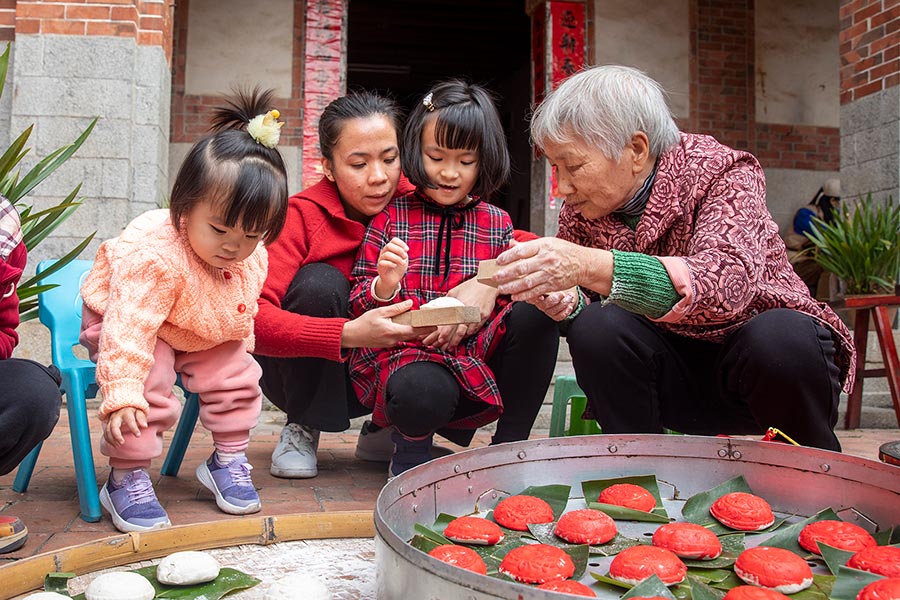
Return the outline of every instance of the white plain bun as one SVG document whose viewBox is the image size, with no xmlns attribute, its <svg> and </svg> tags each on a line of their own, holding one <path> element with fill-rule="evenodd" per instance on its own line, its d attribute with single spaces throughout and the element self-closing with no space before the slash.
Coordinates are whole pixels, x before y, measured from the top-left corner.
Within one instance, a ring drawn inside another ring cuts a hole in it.
<svg viewBox="0 0 900 600">
<path fill-rule="evenodd" d="M 282 578 L 270 585 L 265 594 L 264 600 L 332 600 L 332 595 L 323 581 L 316 577 L 302 573 L 293 573 Z"/>
<path fill-rule="evenodd" d="M 455 298 L 447 296 L 443 296 L 435 299 L 420 306 L 419 309 L 425 309 L 448 308 L 465 306 L 465 304 L 459 300 Z"/>
<path fill-rule="evenodd" d="M 156 594 L 154 587 L 147 579 L 140 575 L 130 572 L 109 572 L 101 575 L 91 582 L 85 591 L 85 600 L 152 600 Z"/>
<path fill-rule="evenodd" d="M 48 592 L 44 591 L 29 595 L 23 600 L 71 600 L 70 596 L 66 596 L 55 592 Z"/>
<path fill-rule="evenodd" d="M 156 575 L 159 582 L 169 585 L 193 585 L 212 581 L 219 575 L 220 567 L 215 558 L 205 552 L 193 551 L 183 551 L 171 554 L 162 559 L 158 566 Z"/>
</svg>

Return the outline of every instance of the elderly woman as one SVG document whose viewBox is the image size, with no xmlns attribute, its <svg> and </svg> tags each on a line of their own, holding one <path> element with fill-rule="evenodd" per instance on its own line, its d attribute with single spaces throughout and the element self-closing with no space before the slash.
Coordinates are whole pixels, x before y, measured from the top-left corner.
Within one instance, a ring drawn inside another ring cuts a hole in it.
<svg viewBox="0 0 900 600">
<path fill-rule="evenodd" d="M 619 65 L 588 69 L 568 79 L 539 106 L 531 120 L 532 139 L 556 169 L 559 193 L 565 196 L 557 237 L 519 243 L 499 256 L 499 292 L 536 304 L 565 327 L 578 383 L 588 397 L 590 410 L 607 433 L 660 432 L 664 427 L 692 434 L 758 434 L 773 426 L 805 445 L 840 451 L 834 431 L 841 387 L 852 388 L 855 352 L 846 327 L 827 305 L 816 302 L 790 266 L 776 225 L 767 210 L 764 173 L 752 154 L 726 147 L 711 137 L 678 132 L 659 85 L 640 71 Z"/>
</svg>

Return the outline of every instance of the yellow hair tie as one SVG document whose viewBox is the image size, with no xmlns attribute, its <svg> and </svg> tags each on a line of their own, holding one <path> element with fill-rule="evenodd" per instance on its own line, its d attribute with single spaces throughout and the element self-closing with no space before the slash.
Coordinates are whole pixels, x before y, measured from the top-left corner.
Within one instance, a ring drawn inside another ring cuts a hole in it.
<svg viewBox="0 0 900 600">
<path fill-rule="evenodd" d="M 280 136 L 280 130 L 284 123 L 277 121 L 281 113 L 277 110 L 273 109 L 264 114 L 259 115 L 250 120 L 247 126 L 247 131 L 255 141 L 269 148 L 275 148 L 279 142 Z"/>
</svg>

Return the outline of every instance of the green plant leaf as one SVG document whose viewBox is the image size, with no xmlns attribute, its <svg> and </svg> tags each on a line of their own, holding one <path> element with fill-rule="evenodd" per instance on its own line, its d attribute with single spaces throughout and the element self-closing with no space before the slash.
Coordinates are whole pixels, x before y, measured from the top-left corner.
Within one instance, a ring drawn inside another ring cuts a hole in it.
<svg viewBox="0 0 900 600">
<path fill-rule="evenodd" d="M 656 574 L 641 582 L 630 589 L 625 594 L 621 596 L 621 600 L 627 600 L 631 598 L 644 597 L 652 597 L 656 596 L 663 597 L 675 600 L 675 596 L 661 580 Z"/>
<path fill-rule="evenodd" d="M 589 508 L 601 510 L 614 519 L 662 523 L 668 523 L 670 520 L 663 504 L 655 475 L 640 475 L 588 481 L 582 482 L 582 491 Z M 649 513 L 623 507 L 601 503 L 597 501 L 602 491 L 613 485 L 626 483 L 640 486 L 647 490 L 654 498 L 657 506 Z"/>
<path fill-rule="evenodd" d="M 697 579 L 705 583 L 721 583 L 728 580 L 733 571 L 728 569 L 698 569 L 694 568 L 688 570 L 688 573 Z"/>
<path fill-rule="evenodd" d="M 28 151 L 27 149 L 23 149 L 33 129 L 33 125 L 31 125 L 13 141 L 4 153 L 0 158 L 0 177 L 6 178 L 11 172 L 14 166 L 18 164 Z"/>
<path fill-rule="evenodd" d="M 14 203 L 27 194 L 65 162 L 77 151 L 91 133 L 98 119 L 96 116 L 80 136 L 73 143 L 58 149 L 38 162 L 18 183 L 10 192 L 9 199 Z"/>
<path fill-rule="evenodd" d="M 414 531 L 418 534 L 440 545 L 451 544 L 455 544 L 452 541 L 443 536 L 443 535 L 424 525 L 417 523 L 414 526 Z"/>
<path fill-rule="evenodd" d="M 1 56 L 0 54 L 0 96 L 2 96 L 2 93 L 5 86 L 5 81 L 8 69 L 10 52 L 11 48 L 11 44 L 7 42 L 5 50 Z"/>
</svg>

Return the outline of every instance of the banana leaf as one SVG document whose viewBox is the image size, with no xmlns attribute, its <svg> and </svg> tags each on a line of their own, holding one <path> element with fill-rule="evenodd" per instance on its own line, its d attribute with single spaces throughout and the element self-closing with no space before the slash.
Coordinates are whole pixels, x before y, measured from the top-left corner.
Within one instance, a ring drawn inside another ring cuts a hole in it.
<svg viewBox="0 0 900 600">
<path fill-rule="evenodd" d="M 653 597 L 655 596 L 668 598 L 671 600 L 675 600 L 675 596 L 665 585 L 656 574 L 632 587 L 628 592 L 621 596 L 621 600 L 627 600 L 631 598 L 646 597 Z"/>
<path fill-rule="evenodd" d="M 638 539 L 629 538 L 617 533 L 615 537 L 605 544 L 595 545 L 589 546 L 589 553 L 593 555 L 613 556 L 627 548 L 640 544 L 641 543 Z M 577 546 L 577 544 L 572 544 L 565 541 L 555 535 L 554 533 L 557 523 L 532 524 L 529 525 L 529 532 L 540 542 L 546 544 L 564 548 Z"/>
<path fill-rule="evenodd" d="M 817 543 L 822 554 L 822 558 L 825 562 L 829 570 L 832 574 L 837 575 L 840 568 L 845 565 L 854 552 L 838 549 L 822 543 Z"/>
<path fill-rule="evenodd" d="M 873 535 L 878 545 L 896 545 L 900 544 L 900 527 L 895 526 L 879 532 Z"/>
<path fill-rule="evenodd" d="M 687 521 L 705 526 L 718 535 L 732 534 L 737 531 L 721 524 L 710 514 L 709 510 L 713 503 L 721 497 L 729 493 L 737 492 L 754 493 L 741 475 L 736 477 L 710 489 L 696 494 L 687 500 L 682 508 L 682 515 Z M 755 531 L 744 531 L 745 534 L 761 534 L 775 531 L 785 523 L 788 518 L 776 516 L 774 523 L 766 529 Z"/>
<path fill-rule="evenodd" d="M 589 508 L 601 510 L 614 519 L 649 522 L 668 523 L 670 519 L 663 505 L 655 475 L 638 475 L 607 479 L 586 481 L 582 482 L 582 491 Z M 651 512 L 647 512 L 601 503 L 597 501 L 601 492 L 610 486 L 625 483 L 637 485 L 647 490 L 655 498 L 656 506 Z"/>
<path fill-rule="evenodd" d="M 153 586 L 156 591 L 155 599 L 204 600 L 218 600 L 232 592 L 253 587 L 260 583 L 260 580 L 235 569 L 226 567 L 221 569 L 219 575 L 213 581 L 201 584 L 186 586 L 171 586 L 160 583 L 156 578 L 156 566 L 152 565 L 131 571 L 146 578 Z M 80 594 L 72 598 L 76 600 L 85 600 L 84 594 Z"/>
<path fill-rule="evenodd" d="M 443 545 L 424 535 L 417 534 L 409 542 L 411 546 L 423 552 L 428 553 L 435 548 Z"/>
<path fill-rule="evenodd" d="M 689 587 L 692 600 L 722 600 L 725 595 L 725 591 L 713 588 L 697 578 L 688 575 L 687 580 L 687 584 Z M 686 584 L 682 584 L 678 587 L 682 587 Z"/>
<path fill-rule="evenodd" d="M 443 536 L 443 535 L 424 525 L 416 523 L 413 528 L 417 534 L 422 536 L 435 542 L 439 545 L 454 544 L 452 541 Z"/>
<path fill-rule="evenodd" d="M 729 579 L 733 571 L 729 569 L 689 569 L 688 573 L 696 579 L 707 584 L 719 584 Z"/>
<path fill-rule="evenodd" d="M 836 513 L 830 508 L 826 508 L 815 515 L 799 522 L 787 526 L 772 535 L 765 543 L 766 546 L 775 547 L 789 550 L 807 560 L 812 559 L 820 559 L 820 556 L 806 550 L 799 545 L 798 540 L 800 533 L 805 527 L 811 523 L 826 520 L 840 520 Z"/>
<path fill-rule="evenodd" d="M 76 576 L 76 574 L 72 572 L 53 572 L 46 575 L 44 579 L 44 591 L 57 593 L 65 596 L 69 596 L 68 587 L 68 581 Z"/>
<path fill-rule="evenodd" d="M 814 574 L 812 585 L 808 588 L 799 592 L 789 595 L 794 600 L 827 600 L 831 595 L 833 586 L 836 579 L 833 575 L 826 575 Z"/>
<path fill-rule="evenodd" d="M 831 600 L 855 600 L 860 590 L 870 583 L 883 578 L 882 576 L 868 572 L 841 566 L 838 570 L 837 576 L 832 588 L 830 596 Z"/>
</svg>

